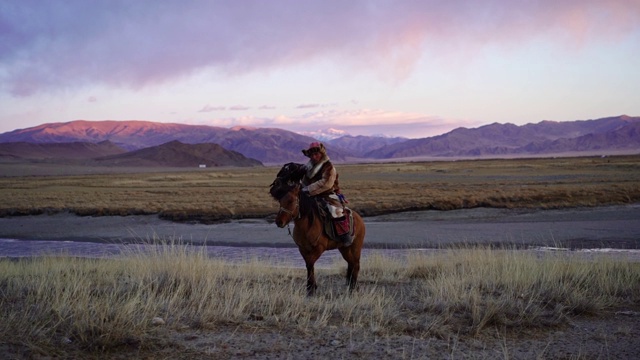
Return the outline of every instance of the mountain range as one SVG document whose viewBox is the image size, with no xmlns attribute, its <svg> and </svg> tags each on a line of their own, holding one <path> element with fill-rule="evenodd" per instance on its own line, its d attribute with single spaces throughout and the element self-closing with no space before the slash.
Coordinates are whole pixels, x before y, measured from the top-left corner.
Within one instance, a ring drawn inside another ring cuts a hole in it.
<svg viewBox="0 0 640 360">
<path fill-rule="evenodd" d="M 260 161 L 246 157 L 238 152 L 227 150 L 217 144 L 208 143 L 196 144 L 185 144 L 175 140 L 167 143 L 137 150 L 128 151 L 106 140 L 96 144 L 85 142 L 57 143 L 30 143 L 26 142 L 0 143 L 0 160 L 7 162 L 22 162 L 20 161 L 59 163 L 68 163 L 97 166 L 154 167 L 211 167 L 232 166 L 236 167 L 259 166 L 263 165 Z"/>
<path fill-rule="evenodd" d="M 512 124 L 500 124 L 496 123 L 472 129 L 464 128 L 455 129 L 448 133 L 438 136 L 420 139 L 413 139 L 379 148 L 366 153 L 364 157 L 382 159 L 422 156 L 445 157 L 468 157 L 506 155 L 534 155 L 602 151 L 640 151 L 640 117 L 622 116 L 592 120 L 556 122 L 557 121 L 543 121 L 539 123 L 519 126 Z"/>
<path fill-rule="evenodd" d="M 94 121 L 78 120 L 64 123 L 50 123 L 0 134 L 0 158 L 7 159 L 61 157 L 72 159 L 90 159 L 98 164 L 115 164 L 137 166 L 174 166 L 180 164 L 210 163 L 214 166 L 250 166 L 263 163 L 305 162 L 302 152 L 315 138 L 281 129 L 240 127 L 228 128 L 199 125 L 171 124 L 146 121 Z M 416 139 L 345 135 L 325 142 L 333 161 L 357 161 L 414 158 L 453 157 L 530 156 L 550 154 L 609 152 L 640 153 L 640 117 L 622 115 L 593 120 L 561 121 L 543 121 L 534 124 L 518 125 L 496 123 L 476 128 L 458 128 L 438 136 Z"/>
</svg>

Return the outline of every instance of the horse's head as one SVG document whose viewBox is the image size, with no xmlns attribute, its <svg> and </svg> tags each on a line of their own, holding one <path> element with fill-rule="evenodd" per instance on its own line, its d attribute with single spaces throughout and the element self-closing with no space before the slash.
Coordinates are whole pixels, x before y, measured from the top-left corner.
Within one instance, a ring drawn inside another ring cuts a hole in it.
<svg viewBox="0 0 640 360">
<path fill-rule="evenodd" d="M 294 219 L 300 216 L 300 201 L 299 197 L 300 191 L 300 185 L 296 185 L 292 187 L 289 187 L 287 192 L 283 196 L 278 199 L 280 207 L 275 219 L 275 223 L 278 227 L 282 228 L 288 224 Z"/>
<path fill-rule="evenodd" d="M 271 183 L 269 191 L 274 200 L 279 201 L 287 194 L 294 185 L 285 180 L 281 178 L 277 178 Z"/>
<path fill-rule="evenodd" d="M 276 217 L 276 225 L 280 227 L 284 227 L 293 219 L 300 216 L 300 204 L 299 200 L 300 186 L 300 182 L 306 171 L 303 164 L 293 163 L 288 163 L 283 166 L 278 173 L 275 180 L 270 184 L 270 193 L 273 198 L 280 203 L 280 209 Z"/>
</svg>

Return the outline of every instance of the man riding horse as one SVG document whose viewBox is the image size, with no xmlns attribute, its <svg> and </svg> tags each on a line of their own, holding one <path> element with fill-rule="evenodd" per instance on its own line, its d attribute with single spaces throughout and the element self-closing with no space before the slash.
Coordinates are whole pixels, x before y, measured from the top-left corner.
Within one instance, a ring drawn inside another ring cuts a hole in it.
<svg viewBox="0 0 640 360">
<path fill-rule="evenodd" d="M 350 291 L 356 290 L 360 264 L 360 259 L 366 230 L 362 217 L 356 212 L 344 206 L 344 197 L 340 194 L 337 171 L 330 162 L 323 144 L 315 142 L 302 152 L 310 159 L 307 164 L 289 163 L 283 165 L 270 186 L 269 193 L 278 202 L 280 207 L 273 222 L 281 229 L 293 221 L 294 227 L 290 234 L 304 259 L 307 272 L 307 294 L 312 296 L 317 288 L 314 265 L 324 251 L 338 249 L 347 264 L 346 279 Z"/>
<path fill-rule="evenodd" d="M 338 179 L 338 174 L 329 157 L 323 144 L 319 142 L 312 142 L 307 149 L 302 150 L 303 154 L 309 158 L 309 162 L 302 168 L 304 172 L 301 182 L 303 186 L 302 191 L 310 196 L 315 197 L 324 202 L 329 213 L 333 220 L 336 231 L 336 241 L 346 244 L 350 244 L 352 240 L 349 228 L 349 221 L 345 215 L 344 196 L 341 196 Z"/>
</svg>

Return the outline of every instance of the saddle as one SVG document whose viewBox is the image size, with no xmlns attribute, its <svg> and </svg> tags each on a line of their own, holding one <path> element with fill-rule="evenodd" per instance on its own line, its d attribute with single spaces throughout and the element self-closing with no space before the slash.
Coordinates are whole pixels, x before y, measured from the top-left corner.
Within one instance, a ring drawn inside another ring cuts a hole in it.
<svg viewBox="0 0 640 360">
<path fill-rule="evenodd" d="M 322 220 L 325 235 L 331 239 L 341 244 L 341 246 L 348 246 L 352 244 L 355 230 L 352 210 L 346 207 L 344 209 L 344 216 L 340 218 L 334 219 L 328 212 L 324 201 L 317 201 L 319 213 Z"/>
</svg>

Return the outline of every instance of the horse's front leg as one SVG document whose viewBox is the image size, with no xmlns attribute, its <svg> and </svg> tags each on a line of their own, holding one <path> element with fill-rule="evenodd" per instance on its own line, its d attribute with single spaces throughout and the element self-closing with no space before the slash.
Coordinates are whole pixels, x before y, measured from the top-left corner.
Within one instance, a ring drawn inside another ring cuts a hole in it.
<svg viewBox="0 0 640 360">
<path fill-rule="evenodd" d="M 301 253 L 305 262 L 307 271 L 307 282 L 306 287 L 308 296 L 314 295 L 317 287 L 315 276 L 315 271 L 314 267 L 315 263 L 319 258 L 322 253 L 322 249 L 315 248 L 311 251 L 306 252 L 301 250 Z"/>
<path fill-rule="evenodd" d="M 306 262 L 307 274 L 307 283 L 306 287 L 308 296 L 312 296 L 314 295 L 317 288 L 316 280 L 315 279 L 314 262 Z"/>
</svg>

